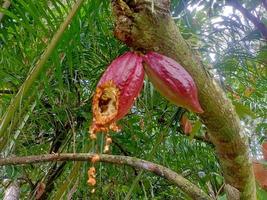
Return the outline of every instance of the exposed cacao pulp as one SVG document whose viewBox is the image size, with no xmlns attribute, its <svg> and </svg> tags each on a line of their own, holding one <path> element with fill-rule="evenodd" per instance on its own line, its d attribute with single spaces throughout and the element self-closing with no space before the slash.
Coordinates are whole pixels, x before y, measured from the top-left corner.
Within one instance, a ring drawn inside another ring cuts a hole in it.
<svg viewBox="0 0 267 200">
<path fill-rule="evenodd" d="M 144 76 L 144 70 L 142 64 L 142 57 L 137 54 L 133 52 L 128 52 L 117 58 L 112 62 L 104 73 L 99 82 L 93 99 L 93 121 L 92 125 L 90 129 L 91 136 L 94 137 L 96 132 L 101 131 L 107 131 L 110 129 L 115 131 L 119 130 L 116 124 L 116 121 L 124 117 L 132 106 L 136 97 L 137 97 L 142 88 L 143 84 Z"/>
<path fill-rule="evenodd" d="M 106 132 L 111 129 L 115 131 L 119 130 L 116 124 L 116 121 L 124 117 L 128 112 L 143 86 L 144 74 L 144 69 L 149 78 L 157 90 L 171 102 L 178 106 L 180 106 L 197 113 L 202 113 L 203 111 L 199 103 L 198 98 L 197 89 L 193 79 L 189 74 L 182 66 L 172 59 L 163 55 L 154 52 L 150 52 L 143 56 L 141 56 L 134 52 L 127 52 L 117 58 L 110 64 L 98 83 L 96 91 L 93 98 L 93 121 L 90 129 L 91 137 L 95 139 L 96 135 L 94 134 L 101 131 Z M 142 64 L 143 60 L 145 61 L 144 68 Z"/>
</svg>

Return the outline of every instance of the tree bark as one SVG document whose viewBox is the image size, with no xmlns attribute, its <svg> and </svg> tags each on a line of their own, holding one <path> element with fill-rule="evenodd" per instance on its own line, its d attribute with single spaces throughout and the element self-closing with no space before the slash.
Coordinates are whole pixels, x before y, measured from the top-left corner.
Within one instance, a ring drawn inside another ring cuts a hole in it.
<svg viewBox="0 0 267 200">
<path fill-rule="evenodd" d="M 152 51 L 158 52 L 174 59 L 182 65 L 190 74 L 193 78 L 198 88 L 199 97 L 201 105 L 205 112 L 199 115 L 202 121 L 206 125 L 211 140 L 214 145 L 221 164 L 226 183 L 240 191 L 240 199 L 248 199 L 252 200 L 256 199 L 255 181 L 252 169 L 252 164 L 249 158 L 249 150 L 246 137 L 243 132 L 240 126 L 240 121 L 230 100 L 228 99 L 223 91 L 206 71 L 199 57 L 193 52 L 181 35 L 177 26 L 170 16 L 169 8 L 170 4 L 169 0 L 113 0 L 112 5 L 115 18 L 115 29 L 114 33 L 116 37 L 127 45 L 143 52 Z"/>
<path fill-rule="evenodd" d="M 19 200 L 20 192 L 20 188 L 18 182 L 15 181 L 15 182 L 10 183 L 10 184 L 7 188 L 4 195 L 4 199 L 2 200 Z"/>
<path fill-rule="evenodd" d="M 211 200 L 213 199 L 195 185 L 180 175 L 170 169 L 160 165 L 147 161 L 139 159 L 133 157 L 125 156 L 111 155 L 99 154 L 100 159 L 99 162 L 104 162 L 131 166 L 140 169 L 146 170 L 153 173 L 166 179 L 178 187 L 184 192 L 189 195 L 192 199 L 199 200 Z M 83 153 L 76 154 L 66 153 L 60 154 L 53 154 L 30 156 L 20 157 L 16 157 L 4 158 L 0 159 L 0 166 L 9 165 L 27 164 L 43 162 L 56 161 L 89 161 L 97 154 Z"/>
</svg>

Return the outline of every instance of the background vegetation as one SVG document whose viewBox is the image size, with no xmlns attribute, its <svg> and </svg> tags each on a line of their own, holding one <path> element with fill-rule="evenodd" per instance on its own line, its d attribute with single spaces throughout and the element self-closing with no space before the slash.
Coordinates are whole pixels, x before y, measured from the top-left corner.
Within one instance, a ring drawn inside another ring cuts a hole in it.
<svg viewBox="0 0 267 200">
<path fill-rule="evenodd" d="M 94 145 L 88 137 L 88 129 L 91 118 L 91 98 L 98 80 L 105 69 L 112 60 L 129 49 L 113 37 L 113 18 L 109 1 L 93 0 L 86 0 L 65 31 L 58 44 L 45 64 L 45 68 L 27 95 L 19 103 L 19 108 L 12 117 L 12 121 L 0 137 L 5 138 L 1 152 L 2 157 L 14 155 L 20 156 L 64 152 L 100 152 L 103 148 L 103 136 L 100 136 Z M 251 155 L 258 159 L 261 155 L 259 144 L 266 136 L 267 90 L 266 65 L 267 61 L 267 47 L 262 34 L 247 17 L 243 15 L 230 4 L 218 1 L 172 0 L 172 14 L 185 39 L 198 52 L 208 70 L 220 84 L 234 104 L 245 129 L 250 139 Z M 150 82 L 146 79 L 142 93 L 127 117 L 120 121 L 122 132 L 112 133 L 113 143 L 111 149 L 111 154 L 129 155 L 161 164 L 183 175 L 205 191 L 223 199 L 225 196 L 222 188 L 224 181 L 213 147 L 206 139 L 206 129 L 192 112 L 187 114 L 193 125 L 193 131 L 189 136 L 184 133 L 180 123 L 181 117 L 186 111 L 167 102 L 156 92 Z M 21 166 L 8 166 L 0 168 L 1 179 L 5 180 L 0 187 L 0 199 L 4 193 L 6 181 L 19 180 L 21 184 L 21 199 L 34 199 L 42 182 L 46 185 L 46 191 L 42 198 L 55 199 L 65 198 L 80 199 L 186 199 L 189 198 L 175 187 L 159 177 L 128 167 L 101 163 L 97 164 L 97 184 L 95 193 L 91 193 L 91 189 L 87 184 L 87 173 L 90 163 L 66 162 Z M 0 116 L 4 116 L 12 99 L 38 61 L 75 2 L 68 0 L 35 1 L 13 0 L 9 8 L 0 10 L 5 15 L 0 23 Z M 267 24 L 266 8 L 262 1 L 247 1 L 242 1 L 244 7 L 257 17 L 260 22 Z"/>
</svg>

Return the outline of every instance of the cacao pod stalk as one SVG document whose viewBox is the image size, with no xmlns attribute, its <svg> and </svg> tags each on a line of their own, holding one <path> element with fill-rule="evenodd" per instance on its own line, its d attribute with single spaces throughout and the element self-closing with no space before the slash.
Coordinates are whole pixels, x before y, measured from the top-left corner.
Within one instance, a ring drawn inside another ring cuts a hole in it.
<svg viewBox="0 0 267 200">
<path fill-rule="evenodd" d="M 192 132 L 192 125 L 190 121 L 186 115 L 187 114 L 183 114 L 183 115 L 180 121 L 180 124 L 185 134 L 188 135 Z"/>
<path fill-rule="evenodd" d="M 153 84 L 156 89 L 168 100 L 174 104 L 185 108 L 191 111 L 198 113 L 202 113 L 204 112 L 199 103 L 198 98 L 197 89 L 193 79 L 187 71 L 179 64 L 174 60 L 170 58 L 160 54 L 153 52 L 149 52 L 143 58 L 146 64 L 144 65 L 145 71 L 148 77 Z"/>
<path fill-rule="evenodd" d="M 143 85 L 144 75 L 144 70 L 142 64 L 142 57 L 137 54 L 133 52 L 128 52 L 116 58 L 109 66 L 102 76 L 97 86 L 93 99 L 92 108 L 93 106 L 93 120 L 92 124 L 90 128 L 91 137 L 95 139 L 95 133 L 100 131 L 104 131 L 112 130 L 117 131 L 119 130 L 116 124 L 116 121 L 124 117 L 132 106 L 136 97 L 137 97 L 141 90 Z"/>
</svg>

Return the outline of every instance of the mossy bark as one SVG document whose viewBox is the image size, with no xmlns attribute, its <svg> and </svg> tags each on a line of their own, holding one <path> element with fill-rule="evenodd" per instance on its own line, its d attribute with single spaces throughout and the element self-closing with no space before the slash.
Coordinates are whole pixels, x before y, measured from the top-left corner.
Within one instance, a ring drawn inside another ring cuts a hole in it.
<svg viewBox="0 0 267 200">
<path fill-rule="evenodd" d="M 211 140 L 214 145 L 222 167 L 226 183 L 234 187 L 240 191 L 240 199 L 256 199 L 255 179 L 253 173 L 251 160 L 249 158 L 247 139 L 243 133 L 241 128 L 239 119 L 231 102 L 225 95 L 224 91 L 216 83 L 205 69 L 199 56 L 190 49 L 190 47 L 183 38 L 177 26 L 170 16 L 169 7 L 169 0 L 153 0 L 153 4 L 151 0 L 113 0 L 112 5 L 115 18 L 115 29 L 114 33 L 117 38 L 131 47 L 144 52 L 151 51 L 159 52 L 176 60 L 190 73 L 198 87 L 199 98 L 201 105 L 205 112 L 199 115 L 202 121 L 207 127 Z"/>
</svg>

